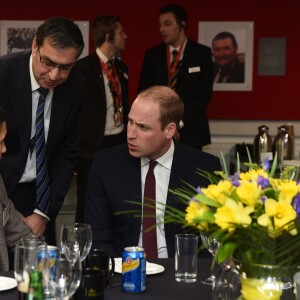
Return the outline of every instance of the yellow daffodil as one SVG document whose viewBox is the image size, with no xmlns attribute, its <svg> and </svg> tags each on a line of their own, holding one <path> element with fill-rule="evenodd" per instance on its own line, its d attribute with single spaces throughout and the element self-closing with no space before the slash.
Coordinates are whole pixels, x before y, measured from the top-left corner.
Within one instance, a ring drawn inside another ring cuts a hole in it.
<svg viewBox="0 0 300 300">
<path fill-rule="evenodd" d="M 248 206 L 244 207 L 244 206 L 240 201 L 238 202 L 228 198 L 225 203 L 223 207 L 218 208 L 215 214 L 215 223 L 220 227 L 223 229 L 229 229 L 227 230 L 232 231 L 235 229 L 234 224 L 238 224 L 240 225 L 247 226 L 251 224 L 252 220 L 250 216 L 248 215 L 250 214 L 254 211 L 254 207 L 250 206 Z"/>
<path fill-rule="evenodd" d="M 296 213 L 292 206 L 284 201 L 278 202 L 276 200 L 272 199 L 267 199 L 265 202 L 265 214 L 261 215 L 257 220 L 259 225 L 264 226 L 270 226 L 272 225 L 271 218 L 275 219 L 274 220 L 275 230 L 285 225 L 296 218 Z"/>
<path fill-rule="evenodd" d="M 248 172 L 242 173 L 240 175 L 240 179 L 243 181 L 252 181 L 257 182 L 257 180 L 258 176 L 262 176 L 266 178 L 268 178 L 268 175 L 266 171 L 262 169 L 258 169 L 256 170 L 249 170 Z"/>
<path fill-rule="evenodd" d="M 259 184 L 258 186 L 256 182 L 250 182 L 242 181 L 240 186 L 238 188 L 237 186 L 236 192 L 239 197 L 240 200 L 245 204 L 250 206 L 254 206 L 258 201 L 262 201 L 260 199 L 261 190 L 261 186 Z"/>
<path fill-rule="evenodd" d="M 194 201 L 192 200 L 186 210 L 185 220 L 189 223 L 187 224 L 195 224 L 194 218 L 195 220 L 195 218 L 203 216 L 204 213 L 210 210 L 209 207 L 202 203 L 198 201 Z M 207 229 L 207 222 L 204 221 L 197 224 L 197 228 L 200 230 L 204 230 Z"/>
<path fill-rule="evenodd" d="M 278 201 L 283 201 L 290 204 L 298 192 L 299 191 L 299 187 L 295 181 L 289 180 L 272 179 L 270 182 L 273 187 L 278 191 Z"/>
<path fill-rule="evenodd" d="M 206 188 L 202 188 L 201 190 L 202 192 L 207 198 L 215 200 L 221 204 L 223 205 L 225 202 L 225 201 L 231 193 L 234 187 L 230 181 L 226 180 L 227 181 L 221 181 L 216 185 L 211 184 Z"/>
</svg>

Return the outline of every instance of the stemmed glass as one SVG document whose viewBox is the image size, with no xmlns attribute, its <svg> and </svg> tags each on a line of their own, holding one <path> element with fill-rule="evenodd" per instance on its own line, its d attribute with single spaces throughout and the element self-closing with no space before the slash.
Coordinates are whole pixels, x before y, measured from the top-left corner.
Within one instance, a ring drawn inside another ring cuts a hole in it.
<svg viewBox="0 0 300 300">
<path fill-rule="evenodd" d="M 62 300 L 66 300 L 73 296 L 80 284 L 81 276 L 81 263 L 79 258 L 73 263 L 70 262 L 63 253 L 60 253 L 60 257 L 56 259 L 55 266 L 55 271 L 52 275 L 50 281 L 50 286 L 51 294 L 55 299 Z"/>
<path fill-rule="evenodd" d="M 92 232 L 90 224 L 78 223 L 74 224 L 66 224 L 62 225 L 61 232 L 61 247 L 62 251 L 66 256 L 66 257 L 73 265 L 75 262 L 79 258 L 81 262 L 85 259 L 89 252 L 91 248 L 92 242 Z"/>
<path fill-rule="evenodd" d="M 206 248 L 212 255 L 214 257 L 216 254 L 217 250 L 219 246 L 219 242 L 217 240 L 210 236 L 203 233 L 200 233 L 200 236 L 203 244 Z M 215 278 L 215 270 L 216 264 L 214 264 L 214 266 L 210 276 L 207 278 L 202 279 L 201 282 L 204 284 L 213 285 Z"/>
</svg>

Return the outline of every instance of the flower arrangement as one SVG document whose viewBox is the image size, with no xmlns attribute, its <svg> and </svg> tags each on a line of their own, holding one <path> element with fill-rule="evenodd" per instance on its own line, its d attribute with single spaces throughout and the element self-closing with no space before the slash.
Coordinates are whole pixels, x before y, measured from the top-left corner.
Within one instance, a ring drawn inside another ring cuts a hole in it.
<svg viewBox="0 0 300 300">
<path fill-rule="evenodd" d="M 276 155 L 272 167 L 267 158 L 261 167 L 252 163 L 250 158 L 247 165 L 248 171 L 242 172 L 238 171 L 233 175 L 229 175 L 226 169 L 215 174 L 209 174 L 199 170 L 200 175 L 208 177 L 211 183 L 208 187 L 195 189 L 189 185 L 185 188 L 176 189 L 172 191 L 179 199 L 189 203 L 185 212 L 176 212 L 172 210 L 166 213 L 171 220 L 177 213 L 177 221 L 182 223 L 186 226 L 190 226 L 211 236 L 219 241 L 220 245 L 216 254 L 216 260 L 220 263 L 232 257 L 240 261 L 248 271 L 255 270 L 250 265 L 257 264 L 283 266 L 300 266 L 300 222 L 298 216 L 300 212 L 300 183 L 294 179 L 297 170 L 293 167 L 286 167 L 276 179 L 275 173 L 277 162 Z"/>
</svg>

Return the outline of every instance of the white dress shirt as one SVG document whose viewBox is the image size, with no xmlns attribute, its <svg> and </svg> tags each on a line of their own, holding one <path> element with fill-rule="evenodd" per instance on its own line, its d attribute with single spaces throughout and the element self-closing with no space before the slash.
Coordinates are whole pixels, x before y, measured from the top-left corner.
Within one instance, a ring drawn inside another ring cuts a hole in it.
<svg viewBox="0 0 300 300">
<path fill-rule="evenodd" d="M 106 105 L 107 109 L 106 118 L 105 130 L 104 134 L 105 136 L 118 134 L 122 132 L 124 128 L 124 124 L 123 123 L 119 126 L 115 126 L 114 119 L 114 101 L 109 84 L 109 81 L 105 73 L 106 72 L 102 72 L 104 83 L 106 98 Z M 99 58 L 106 64 L 109 59 L 97 48 L 96 52 Z"/>
<path fill-rule="evenodd" d="M 39 94 L 37 90 L 40 86 L 36 80 L 33 74 L 32 67 L 32 55 L 29 62 L 30 76 L 31 81 L 32 99 L 32 109 L 31 140 L 35 134 L 36 112 L 38 104 Z M 33 182 L 36 178 L 36 152 L 34 147 L 31 154 L 30 149 L 28 153 L 25 169 L 20 181 L 20 183 L 27 182 Z M 44 121 L 45 143 L 47 140 L 49 129 L 51 113 L 52 101 L 53 93 L 53 89 L 50 89 L 47 95 L 45 103 L 44 114 Z M 33 211 L 45 217 L 49 220 L 47 216 L 38 210 Z"/>
<path fill-rule="evenodd" d="M 174 145 L 173 140 L 169 149 L 163 156 L 156 160 L 158 162 L 154 169 L 154 173 L 156 182 L 156 223 L 163 223 L 156 227 L 157 240 L 158 254 L 158 258 L 168 258 L 168 255 L 166 242 L 164 224 L 165 207 L 167 198 L 169 182 L 172 164 L 174 151 Z M 144 194 L 144 189 L 146 176 L 149 168 L 149 158 L 141 158 L 141 164 L 142 190 Z M 142 223 L 141 230 L 139 240 L 139 246 L 143 246 L 142 239 Z"/>
</svg>

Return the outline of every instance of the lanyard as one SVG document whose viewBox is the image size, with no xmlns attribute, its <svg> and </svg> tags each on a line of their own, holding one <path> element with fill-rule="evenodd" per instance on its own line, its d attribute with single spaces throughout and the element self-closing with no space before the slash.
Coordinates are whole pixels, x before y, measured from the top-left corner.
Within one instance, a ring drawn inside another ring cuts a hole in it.
<svg viewBox="0 0 300 300">
<path fill-rule="evenodd" d="M 120 90 L 120 80 L 119 75 L 113 63 L 112 66 L 113 71 L 110 71 L 107 65 L 99 58 L 103 72 L 104 72 L 108 80 L 112 90 L 112 94 L 114 101 L 115 110 L 121 107 L 122 105 L 122 98 Z"/>
<path fill-rule="evenodd" d="M 173 77 L 178 64 L 180 59 L 183 48 L 184 43 L 182 44 L 181 44 L 178 52 L 175 59 L 174 63 L 171 69 L 170 54 L 171 53 L 170 46 L 168 45 L 166 46 L 167 62 L 168 67 L 169 83 Z"/>
</svg>

